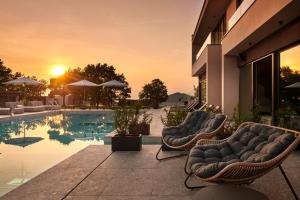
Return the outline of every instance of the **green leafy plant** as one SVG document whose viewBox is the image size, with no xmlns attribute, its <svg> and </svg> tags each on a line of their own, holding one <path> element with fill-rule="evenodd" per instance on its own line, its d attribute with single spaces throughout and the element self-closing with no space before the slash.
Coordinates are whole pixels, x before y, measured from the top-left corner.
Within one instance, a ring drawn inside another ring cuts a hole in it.
<svg viewBox="0 0 300 200">
<path fill-rule="evenodd" d="M 180 109 L 174 109 L 174 110 L 170 112 L 166 109 L 164 109 L 165 114 L 166 112 L 166 117 L 162 117 L 161 115 L 161 120 L 164 125 L 167 126 L 176 126 L 183 122 L 186 117 L 188 112 Z"/>
<path fill-rule="evenodd" d="M 245 116 L 240 114 L 239 106 L 236 106 L 234 109 L 232 116 L 232 117 L 227 120 L 224 125 L 224 136 L 223 134 L 222 138 L 225 138 L 231 135 L 242 123 L 250 120 L 250 117 Z"/>
<path fill-rule="evenodd" d="M 135 112 L 136 111 L 131 108 L 127 108 L 123 107 L 118 109 L 115 111 L 115 127 L 118 135 L 124 135 L 128 134 L 128 129 L 130 124 L 135 118 L 136 117 Z"/>
<path fill-rule="evenodd" d="M 239 109 L 239 105 L 237 105 L 234 109 L 233 113 L 231 118 L 230 118 L 225 122 L 224 129 L 224 135 L 221 137 L 225 138 L 229 136 L 243 123 L 249 121 L 260 123 L 264 123 L 265 122 L 262 118 L 262 115 L 260 114 L 260 110 L 258 105 L 256 105 L 252 108 L 251 113 L 250 115 L 245 115 L 241 114 Z"/>
<path fill-rule="evenodd" d="M 145 112 L 142 114 L 141 122 L 139 123 L 150 124 L 151 123 L 153 118 L 152 119 L 152 114 Z"/>
<path fill-rule="evenodd" d="M 150 132 L 150 124 L 152 120 L 152 115 L 148 113 L 145 112 L 141 115 L 137 114 L 130 123 L 129 126 L 129 134 L 137 135 L 140 134 L 148 135 Z"/>
<path fill-rule="evenodd" d="M 254 105 L 254 106 L 251 111 L 252 113 L 251 118 L 250 120 L 254 122 L 261 123 L 266 123 L 266 122 L 262 117 L 261 110 L 259 105 Z"/>
</svg>

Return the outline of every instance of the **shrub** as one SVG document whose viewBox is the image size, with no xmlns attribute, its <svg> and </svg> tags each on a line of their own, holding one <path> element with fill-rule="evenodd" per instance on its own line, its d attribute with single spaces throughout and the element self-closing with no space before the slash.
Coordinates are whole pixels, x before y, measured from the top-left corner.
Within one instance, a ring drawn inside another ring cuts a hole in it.
<svg viewBox="0 0 300 200">
<path fill-rule="evenodd" d="M 131 122 L 134 120 L 135 116 L 135 110 L 131 108 L 128 108 L 123 107 L 116 109 L 115 114 L 115 126 L 117 133 L 117 134 L 121 135 L 125 135 L 128 133 L 128 129 Z"/>
<path fill-rule="evenodd" d="M 183 122 L 187 115 L 187 111 L 182 110 L 177 108 L 178 109 L 173 109 L 175 110 L 170 112 L 166 109 L 164 109 L 165 113 L 166 113 L 166 117 L 162 117 L 161 115 L 161 120 L 164 125 L 167 126 L 176 126 Z"/>
<path fill-rule="evenodd" d="M 236 131 L 239 126 L 243 123 L 248 121 L 260 123 L 264 123 L 265 122 L 262 118 L 262 115 L 260 114 L 260 110 L 258 105 L 254 106 L 252 110 L 250 111 L 252 112 L 251 115 L 243 115 L 241 114 L 239 109 L 239 105 L 237 105 L 234 109 L 233 113 L 231 118 L 230 118 L 225 122 L 224 129 L 224 136 L 225 138 L 229 136 L 235 131 Z"/>
</svg>

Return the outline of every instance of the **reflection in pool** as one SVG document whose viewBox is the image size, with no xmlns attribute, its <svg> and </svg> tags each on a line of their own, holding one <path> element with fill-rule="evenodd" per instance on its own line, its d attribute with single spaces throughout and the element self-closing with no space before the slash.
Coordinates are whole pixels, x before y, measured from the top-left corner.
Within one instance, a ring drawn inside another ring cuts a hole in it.
<svg viewBox="0 0 300 200">
<path fill-rule="evenodd" d="M 24 120 L 16 120 L 8 122 L 0 122 L 0 196 L 11 190 L 54 165 L 87 146 L 91 144 L 103 144 L 103 137 L 113 130 L 112 113 L 101 113 L 97 114 L 62 114 L 31 118 L 27 118 Z"/>
</svg>

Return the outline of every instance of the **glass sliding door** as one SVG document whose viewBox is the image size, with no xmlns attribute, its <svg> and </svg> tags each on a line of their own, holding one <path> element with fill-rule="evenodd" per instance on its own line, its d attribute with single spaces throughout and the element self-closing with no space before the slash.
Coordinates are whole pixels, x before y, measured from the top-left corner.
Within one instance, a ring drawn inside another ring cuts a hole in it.
<svg viewBox="0 0 300 200">
<path fill-rule="evenodd" d="M 271 55 L 266 57 L 265 57 L 257 61 L 253 62 L 253 106 L 263 115 L 272 115 L 272 107 L 273 103 L 272 98 L 272 77 L 273 71 L 272 73 L 273 65 L 273 56 Z"/>
<path fill-rule="evenodd" d="M 300 131 L 300 45 L 298 45 L 281 52 L 279 52 L 280 67 L 279 72 L 279 104 L 277 114 L 277 118 L 279 118 L 279 122 L 281 126 L 284 126 L 288 128 L 292 128 Z"/>
</svg>

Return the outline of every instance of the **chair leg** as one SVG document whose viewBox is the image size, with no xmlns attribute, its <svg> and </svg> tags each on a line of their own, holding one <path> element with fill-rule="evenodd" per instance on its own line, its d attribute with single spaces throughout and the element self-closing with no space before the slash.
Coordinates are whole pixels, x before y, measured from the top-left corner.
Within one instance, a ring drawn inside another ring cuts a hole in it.
<svg viewBox="0 0 300 200">
<path fill-rule="evenodd" d="M 158 156 L 161 151 L 163 146 L 161 144 L 161 146 L 158 151 L 156 155 L 156 158 L 158 161 L 170 159 L 180 157 L 186 156 L 187 154 L 187 152 L 180 154 L 176 154 L 178 155 L 171 156 L 160 158 L 158 157 L 160 156 Z"/>
<path fill-rule="evenodd" d="M 186 188 L 191 190 L 195 189 L 199 189 L 207 187 L 207 185 L 203 185 L 193 186 L 188 185 L 188 181 L 192 175 L 194 173 L 189 173 L 184 182 Z"/>
<path fill-rule="evenodd" d="M 299 199 L 293 187 L 284 171 L 284 170 L 280 164 L 279 167 L 279 168 L 284 178 L 293 194 L 296 200 L 300 200 Z"/>
<path fill-rule="evenodd" d="M 184 171 L 188 176 L 189 174 L 187 167 L 189 158 L 189 153 L 188 153 L 185 164 L 184 169 Z"/>
</svg>

